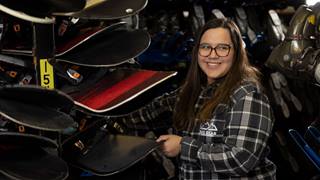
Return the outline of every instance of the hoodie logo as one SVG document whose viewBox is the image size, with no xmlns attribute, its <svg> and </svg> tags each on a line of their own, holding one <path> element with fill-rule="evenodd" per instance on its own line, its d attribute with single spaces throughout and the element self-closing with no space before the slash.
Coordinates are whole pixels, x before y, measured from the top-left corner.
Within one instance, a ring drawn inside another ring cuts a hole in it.
<svg viewBox="0 0 320 180">
<path fill-rule="evenodd" d="M 212 123 L 214 122 L 207 122 L 200 125 L 200 135 L 205 136 L 207 136 L 212 137 L 216 135 L 218 130 L 215 124 Z"/>
</svg>

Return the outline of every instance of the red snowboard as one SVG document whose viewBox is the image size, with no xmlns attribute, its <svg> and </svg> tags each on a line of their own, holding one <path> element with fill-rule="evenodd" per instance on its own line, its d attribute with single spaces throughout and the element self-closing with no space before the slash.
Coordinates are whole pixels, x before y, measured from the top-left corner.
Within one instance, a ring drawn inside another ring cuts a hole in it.
<svg viewBox="0 0 320 180">
<path fill-rule="evenodd" d="M 173 76 L 176 75 L 176 72 L 168 71 L 153 71 L 149 70 L 127 69 L 117 69 L 109 74 L 89 88 L 81 90 L 80 92 L 69 94 L 74 100 L 76 104 L 84 108 L 94 112 L 101 113 L 109 111 L 133 99 L 151 88 Z"/>
</svg>

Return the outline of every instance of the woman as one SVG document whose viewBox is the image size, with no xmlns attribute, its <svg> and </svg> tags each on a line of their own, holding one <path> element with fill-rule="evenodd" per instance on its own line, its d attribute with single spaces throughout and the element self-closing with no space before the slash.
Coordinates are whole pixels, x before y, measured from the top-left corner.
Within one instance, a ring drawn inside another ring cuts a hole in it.
<svg viewBox="0 0 320 180">
<path fill-rule="evenodd" d="M 186 80 L 180 89 L 155 99 L 148 105 L 132 113 L 119 116 L 127 127 L 133 130 L 154 129 L 172 126 L 174 130 L 174 134 L 162 135 L 156 141 L 162 143 L 162 150 L 167 157 L 177 157 L 179 161 L 179 179 L 275 179 L 276 168 L 274 164 L 267 159 L 268 152 L 267 141 L 271 134 L 273 123 L 270 105 L 266 95 L 261 92 L 257 70 L 249 64 L 239 30 L 233 21 L 226 19 L 215 19 L 206 23 L 200 32 L 193 51 L 193 59 Z M 161 114 L 170 111 L 173 115 L 173 122 L 157 119 Z"/>
</svg>

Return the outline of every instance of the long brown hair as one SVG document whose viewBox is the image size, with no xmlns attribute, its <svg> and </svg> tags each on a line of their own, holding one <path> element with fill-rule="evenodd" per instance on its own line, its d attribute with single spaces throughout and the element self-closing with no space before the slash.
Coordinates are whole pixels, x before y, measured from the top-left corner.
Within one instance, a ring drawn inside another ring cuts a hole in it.
<svg viewBox="0 0 320 180">
<path fill-rule="evenodd" d="M 231 94 L 240 84 L 244 79 L 250 79 L 259 86 L 258 70 L 250 65 L 242 39 L 240 32 L 236 24 L 231 19 L 214 19 L 207 22 L 203 27 L 198 34 L 192 54 L 192 61 L 185 81 L 181 89 L 178 100 L 175 107 L 175 112 L 173 116 L 173 125 L 178 130 L 188 130 L 194 126 L 196 119 L 202 122 L 208 121 L 215 107 L 220 103 L 227 103 Z M 198 51 L 201 38 L 206 31 L 213 28 L 219 28 L 219 27 L 227 29 L 230 34 L 234 49 L 234 59 L 233 64 L 221 83 L 217 88 L 212 98 L 205 103 L 201 108 L 199 112 L 195 113 L 195 105 L 201 90 L 201 86 L 207 86 L 207 78 L 205 73 L 200 68 L 198 64 Z"/>
</svg>

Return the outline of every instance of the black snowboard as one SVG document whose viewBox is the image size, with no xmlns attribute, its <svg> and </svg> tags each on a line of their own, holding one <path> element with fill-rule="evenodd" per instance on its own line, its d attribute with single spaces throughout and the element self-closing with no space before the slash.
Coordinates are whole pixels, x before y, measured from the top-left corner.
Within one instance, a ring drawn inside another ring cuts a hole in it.
<svg viewBox="0 0 320 180">
<path fill-rule="evenodd" d="M 140 137 L 121 135 L 113 135 L 108 133 L 105 129 L 101 129 L 101 121 L 86 130 L 76 135 L 63 144 L 63 148 L 62 157 L 71 165 L 92 173 L 99 176 L 107 176 L 115 174 L 121 172 L 126 169 L 130 167 L 136 163 L 141 160 L 158 147 L 158 144 L 153 140 L 151 140 Z"/>
<path fill-rule="evenodd" d="M 68 176 L 68 167 L 66 163 L 54 154 L 51 154 L 44 149 L 57 149 L 57 144 L 53 141 L 45 137 L 28 134 L 24 134 L 11 132 L 0 132 L 0 179 L 29 180 L 55 180 L 66 179 Z"/>
<path fill-rule="evenodd" d="M 81 18 L 86 19 L 102 19 L 107 20 L 123 18 L 129 16 L 136 14 L 140 11 L 146 7 L 148 1 L 146 0 L 87 0 L 87 3 L 84 9 L 78 12 L 70 13 L 54 13 L 54 15 L 69 16 Z"/>
<path fill-rule="evenodd" d="M 37 129 L 41 130 L 52 131 L 62 131 L 67 128 L 77 126 L 73 119 L 66 113 L 71 109 L 74 104 L 72 99 L 68 96 L 61 92 L 57 90 L 52 90 L 46 89 L 36 86 L 8 86 L 0 88 L 0 114 L 4 117 L 18 124 Z"/>
</svg>

